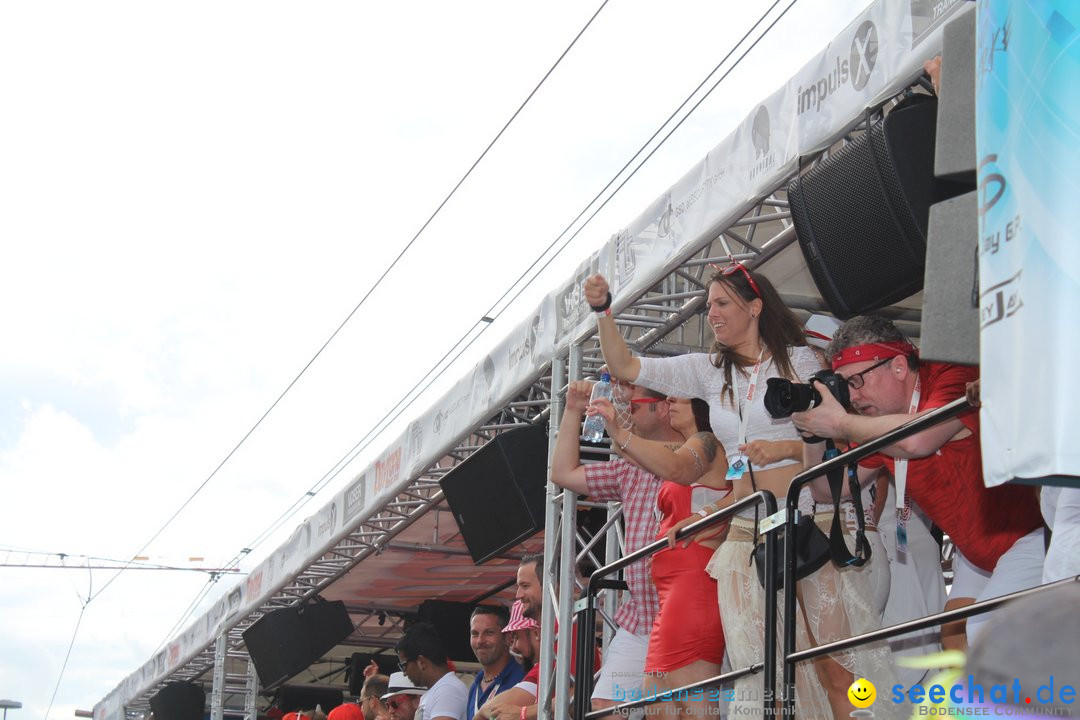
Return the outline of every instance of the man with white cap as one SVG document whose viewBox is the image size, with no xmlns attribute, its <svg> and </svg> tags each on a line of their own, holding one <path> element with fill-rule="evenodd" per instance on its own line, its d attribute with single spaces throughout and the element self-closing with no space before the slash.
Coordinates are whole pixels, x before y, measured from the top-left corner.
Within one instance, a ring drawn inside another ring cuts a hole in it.
<svg viewBox="0 0 1080 720">
<path fill-rule="evenodd" d="M 428 689 L 424 687 L 418 687 L 402 672 L 396 672 L 391 675 L 386 693 L 380 697 L 389 712 L 391 720 L 413 720 L 421 697 Z"/>
</svg>

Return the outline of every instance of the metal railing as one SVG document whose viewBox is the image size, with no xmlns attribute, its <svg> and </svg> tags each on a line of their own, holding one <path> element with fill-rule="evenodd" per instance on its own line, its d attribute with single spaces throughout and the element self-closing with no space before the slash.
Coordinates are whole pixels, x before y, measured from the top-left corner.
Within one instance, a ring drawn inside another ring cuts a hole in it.
<svg viewBox="0 0 1080 720">
<path fill-rule="evenodd" d="M 776 621 L 777 607 L 776 566 L 777 560 L 775 531 L 765 533 L 765 636 L 764 657 L 761 662 L 685 686 L 665 691 L 661 697 L 643 698 L 593 712 L 590 705 L 593 683 L 593 666 L 596 623 L 596 594 L 603 589 L 626 589 L 625 581 L 605 579 L 634 563 L 669 547 L 667 540 L 661 539 L 596 570 L 591 576 L 574 609 L 577 614 L 577 649 L 575 663 L 577 680 L 573 705 L 575 718 L 596 719 L 615 713 L 625 714 L 633 709 L 668 699 L 666 693 L 676 696 L 700 689 L 714 687 L 750 674 L 762 672 L 767 687 L 775 687 L 776 671 Z M 730 506 L 682 529 L 675 536 L 676 541 L 688 538 L 702 531 L 727 521 L 741 510 L 763 504 L 766 516 L 774 514 L 777 508 L 775 496 L 770 492 L 762 490 L 737 501 Z"/>
<path fill-rule="evenodd" d="M 843 473 L 846 467 L 892 444 L 951 418 L 972 407 L 965 397 L 961 397 L 940 408 L 928 412 L 874 439 L 804 471 L 793 478 L 788 489 L 784 522 L 784 606 L 782 716 L 794 718 L 795 686 L 795 666 L 798 662 L 863 643 L 853 642 L 855 638 L 819 646 L 796 653 L 796 599 L 795 576 L 796 564 L 794 527 L 798 519 L 798 500 L 801 489 L 810 482 L 835 470 Z M 862 642 L 868 642 L 904 633 L 914 628 L 905 623 L 857 637 L 875 636 Z M 978 610 L 958 616 L 947 613 L 948 619 L 931 621 L 935 616 L 928 616 L 926 627 L 975 614 Z M 987 605 L 982 612 L 992 608 Z M 992 602 L 994 608 L 1000 603 Z"/>
</svg>

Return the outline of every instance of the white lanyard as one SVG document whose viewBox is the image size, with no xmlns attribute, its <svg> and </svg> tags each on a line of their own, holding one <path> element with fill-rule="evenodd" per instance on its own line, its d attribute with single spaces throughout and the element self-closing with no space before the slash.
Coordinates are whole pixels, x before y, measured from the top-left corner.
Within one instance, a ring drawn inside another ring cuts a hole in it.
<svg viewBox="0 0 1080 720">
<path fill-rule="evenodd" d="M 497 675 L 486 692 L 479 683 L 476 687 L 476 693 L 474 697 L 474 716 L 478 716 L 480 708 L 482 705 L 482 699 L 493 697 L 498 694 L 501 683 Z"/>
<path fill-rule="evenodd" d="M 749 378 L 749 383 L 747 393 L 745 398 L 746 402 L 746 409 L 744 413 L 741 403 L 738 408 L 740 417 L 740 422 L 737 447 L 740 447 L 746 444 L 746 434 L 751 404 L 755 394 L 764 348 L 762 347 L 757 361 Z M 733 369 L 732 376 L 732 380 L 734 387 L 734 393 L 737 398 L 740 393 L 738 385 L 738 371 Z"/>
<path fill-rule="evenodd" d="M 896 458 L 894 461 L 894 478 L 896 490 L 896 510 L 903 510 L 906 506 L 906 485 L 908 465 L 908 458 Z M 921 378 L 917 375 L 915 384 L 908 412 L 909 415 L 915 413 L 918 407 L 921 393 Z"/>
</svg>

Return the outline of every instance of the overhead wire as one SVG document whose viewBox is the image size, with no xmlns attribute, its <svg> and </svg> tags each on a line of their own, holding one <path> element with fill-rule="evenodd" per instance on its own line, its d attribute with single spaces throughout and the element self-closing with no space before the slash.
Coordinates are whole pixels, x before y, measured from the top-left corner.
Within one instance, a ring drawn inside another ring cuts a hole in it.
<svg viewBox="0 0 1080 720">
<path fill-rule="evenodd" d="M 701 104 L 799 0 L 792 0 L 771 22 L 728 69 L 665 135 L 660 141 L 615 189 L 563 243 L 499 311 L 495 312 L 499 305 L 589 211 L 605 193 L 662 132 L 765 20 L 782 1 L 776 0 L 769 7 L 638 150 L 533 262 L 465 333 L 377 423 L 333 466 L 318 481 L 275 520 L 251 543 L 223 567 L 231 567 L 233 562 L 239 562 L 245 554 L 269 537 L 341 472 L 354 459 L 362 452 L 428 389 L 483 333 L 491 325 L 492 315 L 496 317 L 518 298 L 524 291 L 580 233 Z M 188 614 L 195 611 L 193 605 Z"/>
<path fill-rule="evenodd" d="M 140 555 L 155 540 L 161 535 L 206 486 L 289 392 L 375 291 L 427 228 L 501 137 L 590 26 L 610 0 L 603 0 L 597 9 L 495 136 L 408 242 L 370 288 L 287 386 L 226 456 L 169 518 L 134 555 Z M 100 594 L 126 569 L 126 565 L 110 578 L 96 594 Z"/>
<path fill-rule="evenodd" d="M 491 306 L 421 378 L 343 457 L 256 538 L 223 567 L 230 567 L 259 544 L 269 537 L 341 472 L 425 392 L 489 327 L 493 318 L 505 311 L 567 247 L 655 153 L 786 14 L 799 0 L 792 0 L 772 21 L 713 84 L 668 131 L 638 164 L 592 212 L 548 259 L 543 259 L 589 211 L 653 142 L 765 20 L 783 0 L 775 0 L 705 77 L 594 197 Z M 544 262 L 497 313 L 497 308 L 542 260 Z M 180 626 L 198 606 L 195 601 L 176 627 Z M 206 595 L 216 578 L 211 578 L 197 602 Z"/>
</svg>

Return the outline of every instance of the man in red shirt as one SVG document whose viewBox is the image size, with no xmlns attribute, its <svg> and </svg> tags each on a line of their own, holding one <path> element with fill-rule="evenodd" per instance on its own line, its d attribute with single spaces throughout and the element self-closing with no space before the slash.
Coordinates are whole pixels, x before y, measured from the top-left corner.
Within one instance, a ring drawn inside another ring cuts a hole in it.
<svg viewBox="0 0 1080 720">
<path fill-rule="evenodd" d="M 1042 519 L 1034 487 L 1009 485 L 988 489 L 983 482 L 977 411 L 971 410 L 898 442 L 859 463 L 860 480 L 866 481 L 883 466 L 892 473 L 899 507 L 910 497 L 951 538 L 957 550 L 954 580 L 946 610 L 1039 585 L 1044 557 Z M 827 352 L 834 371 L 846 379 L 853 413 L 848 413 L 823 385 L 817 385 L 823 399 L 819 406 L 791 417 L 804 433 L 863 444 L 965 394 L 966 385 L 978 378 L 978 369 L 940 363 L 920 363 L 917 351 L 891 321 L 876 316 L 859 316 L 846 321 L 836 332 Z M 970 641 L 989 615 L 983 614 L 967 620 L 967 636 Z M 898 538 L 907 519 L 902 508 L 884 508 L 897 514 Z"/>
</svg>

